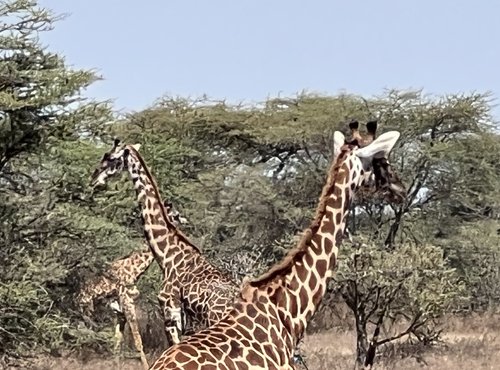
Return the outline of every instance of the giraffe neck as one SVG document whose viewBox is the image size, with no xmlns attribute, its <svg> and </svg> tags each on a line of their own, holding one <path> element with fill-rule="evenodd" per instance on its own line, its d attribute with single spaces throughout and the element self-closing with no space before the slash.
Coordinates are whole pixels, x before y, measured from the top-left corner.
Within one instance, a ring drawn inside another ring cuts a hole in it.
<svg viewBox="0 0 500 370">
<path fill-rule="evenodd" d="M 135 284 L 140 277 L 150 266 L 154 258 L 148 246 L 148 250 L 135 251 L 125 257 L 115 260 L 104 273 L 85 282 L 76 296 L 76 301 L 81 310 L 87 312 L 93 312 L 93 307 L 92 303 L 95 299 L 112 296 L 117 293 L 120 285 L 124 285 Z"/>
<path fill-rule="evenodd" d="M 148 248 L 139 251 L 135 251 L 124 257 L 114 262 L 109 269 L 111 273 L 115 275 L 122 283 L 129 284 L 133 284 L 144 274 L 151 264 L 154 259 L 154 256 L 148 245 Z"/>
<path fill-rule="evenodd" d="M 177 254 L 182 254 L 195 251 L 199 251 L 197 247 L 191 243 L 185 235 L 174 225 L 172 220 L 168 216 L 162 202 L 156 182 L 149 170 L 137 151 L 132 149 L 128 158 L 128 163 L 127 168 L 133 182 L 141 212 L 144 226 L 144 232 L 154 256 L 165 271 L 167 264 L 174 259 Z"/>
<path fill-rule="evenodd" d="M 326 291 L 327 279 L 330 275 L 330 271 L 335 267 L 340 243 L 344 232 L 347 214 L 362 171 L 360 162 L 355 160 L 349 160 L 349 150 L 340 154 L 329 173 L 329 177 L 323 191 L 314 221 L 310 228 L 306 230 L 299 245 L 287 255 L 284 260 L 262 276 L 247 283 L 242 293 L 243 299 L 259 300 L 259 297 L 268 297 L 270 304 L 275 306 L 280 319 L 291 337 L 290 350 L 294 348 L 301 337 L 309 321 L 319 305 Z"/>
</svg>

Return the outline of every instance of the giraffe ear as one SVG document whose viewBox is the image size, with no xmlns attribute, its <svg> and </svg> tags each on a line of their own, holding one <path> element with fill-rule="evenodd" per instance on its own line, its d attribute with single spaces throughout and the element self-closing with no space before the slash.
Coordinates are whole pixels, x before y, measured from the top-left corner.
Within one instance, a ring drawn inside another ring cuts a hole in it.
<svg viewBox="0 0 500 370">
<path fill-rule="evenodd" d="M 399 137 L 400 133 L 396 131 L 391 131 L 385 133 L 381 135 L 371 143 L 365 147 L 359 149 L 355 152 L 358 157 L 367 159 L 387 157 L 393 148 Z"/>
<path fill-rule="evenodd" d="M 334 158 L 337 157 L 340 152 L 341 148 L 345 143 L 345 136 L 339 131 L 335 131 L 334 134 Z"/>
<path fill-rule="evenodd" d="M 140 151 L 139 150 L 141 146 L 141 144 L 133 144 L 135 145 L 131 145 L 136 151 Z"/>
</svg>

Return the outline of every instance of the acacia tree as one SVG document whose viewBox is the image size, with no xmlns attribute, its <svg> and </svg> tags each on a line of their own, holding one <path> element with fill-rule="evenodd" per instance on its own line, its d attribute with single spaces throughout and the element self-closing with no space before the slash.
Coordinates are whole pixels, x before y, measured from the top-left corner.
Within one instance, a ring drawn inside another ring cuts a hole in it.
<svg viewBox="0 0 500 370">
<path fill-rule="evenodd" d="M 410 191 L 406 204 L 393 208 L 377 201 L 359 199 L 349 227 L 356 241 L 363 234 L 366 248 L 340 250 L 343 260 L 336 290 L 353 309 L 353 316 L 364 318 L 357 327 L 363 337 L 359 361 L 389 338 L 402 334 L 389 330 L 391 322 L 404 316 L 412 325 L 409 333 L 419 336 L 434 329 L 432 322 L 461 290 L 444 289 L 459 276 L 470 296 L 482 304 L 498 304 L 498 271 L 493 266 L 478 269 L 476 264 L 496 261 L 495 233 L 489 235 L 489 248 L 480 248 L 475 239 L 466 241 L 453 234 L 475 227 L 497 229 L 499 198 L 498 136 L 492 128 L 487 95 L 475 94 L 431 98 L 416 92 L 389 91 L 381 97 L 369 99 L 349 95 L 321 96 L 302 94 L 292 98 L 271 99 L 258 106 L 231 105 L 221 101 L 165 98 L 149 109 L 127 116 L 111 125 L 103 124 L 113 119 L 106 104 L 81 101 L 80 90 L 98 78 L 90 71 L 71 70 L 60 56 L 43 49 L 38 40 L 39 32 L 50 30 L 56 17 L 28 1 L 4 1 L 0 9 L 4 28 L 2 34 L 0 101 L 2 112 L 0 131 L 0 261 L 4 269 L 0 270 L 0 349 L 27 348 L 26 342 L 53 349 L 67 345 L 102 344 L 109 335 L 104 314 L 94 330 L 80 330 L 69 298 L 76 289 L 80 274 L 96 273 L 108 262 L 141 245 L 141 224 L 130 181 L 124 177 L 104 192 L 93 195 L 86 184 L 89 172 L 106 149 L 101 145 L 114 135 L 129 143 L 142 143 L 141 151 L 157 179 L 163 195 L 171 199 L 190 222 L 187 230 L 209 257 L 234 270 L 237 279 L 246 274 L 257 274 L 281 257 L 292 244 L 294 236 L 309 224 L 333 151 L 333 131 L 347 131 L 345 123 L 354 117 L 361 122 L 378 118 L 381 131 L 396 129 L 403 134 L 391 161 Z M 154 271 L 139 284 L 142 295 L 154 312 L 159 279 Z M 476 296 L 469 293 L 479 285 L 478 275 L 489 287 Z M 462 263 L 470 248 L 478 249 L 475 259 Z M 242 256 L 237 267 L 232 261 L 235 254 Z"/>
<path fill-rule="evenodd" d="M 378 347 L 396 340 L 407 337 L 413 337 L 428 344 L 438 339 L 441 332 L 437 320 L 455 304 L 457 298 L 465 292 L 464 285 L 459 279 L 455 270 L 446 264 L 442 249 L 428 245 L 406 245 L 398 246 L 390 250 L 381 248 L 377 244 L 369 243 L 350 247 L 346 246 L 339 262 L 340 268 L 334 279 L 332 290 L 339 293 L 353 313 L 357 337 L 356 348 L 356 362 L 365 366 L 373 365 Z"/>
<path fill-rule="evenodd" d="M 486 95 L 450 96 L 435 100 L 416 94 L 390 94 L 386 102 L 374 104 L 388 125 L 402 132 L 400 146 L 395 150 L 391 161 L 408 188 L 408 197 L 401 206 L 389 206 L 382 202 L 360 199 L 354 208 L 349 228 L 355 239 L 365 237 L 369 247 L 359 249 L 347 256 L 336 280 L 339 284 L 333 291 L 339 291 L 355 317 L 357 337 L 357 363 L 368 365 L 373 364 L 377 348 L 381 345 L 406 336 L 430 343 L 440 338 L 436 319 L 452 307 L 456 310 L 464 303 L 463 297 L 477 290 L 471 283 L 470 276 L 479 277 L 467 260 L 459 261 L 449 258 L 468 255 L 465 239 L 459 241 L 453 236 L 469 223 L 481 219 L 482 224 L 489 219 L 492 223 L 499 211 L 500 199 L 496 190 L 499 185 L 499 168 L 494 154 L 499 148 L 498 135 L 494 132 Z M 488 275 L 498 283 L 494 268 Z M 396 328 L 403 322 L 406 328 L 398 332 Z M 485 255 L 475 257 L 484 261 Z"/>
<path fill-rule="evenodd" d="M 161 150 L 162 135 L 178 145 L 185 161 L 175 187 L 164 190 L 180 200 L 204 249 L 241 274 L 257 273 L 276 261 L 292 244 L 293 236 L 308 224 L 332 153 L 333 130 L 346 131 L 346 122 L 353 118 L 360 120 L 379 119 L 381 131 L 396 129 L 402 133 L 391 162 L 408 188 L 409 197 L 403 205 L 393 207 L 376 200 L 358 199 L 349 226 L 355 241 L 362 234 L 368 247 L 351 252 L 348 247 L 340 252 L 341 264 L 340 274 L 330 293 L 341 295 L 352 310 L 357 321 L 358 347 L 358 363 L 372 362 L 378 346 L 407 335 L 427 343 L 438 338 L 437 318 L 462 295 L 466 296 L 474 286 L 461 283 L 466 272 L 457 267 L 461 263 L 451 258 L 453 249 L 462 249 L 463 244 L 442 246 L 465 223 L 488 218 L 493 221 L 498 211 L 498 165 L 494 154 L 498 152 L 498 139 L 490 116 L 488 95 L 480 94 L 428 97 L 418 92 L 390 91 L 378 98 L 368 99 L 346 95 L 327 97 L 308 95 L 268 100 L 261 108 L 238 106 L 204 100 L 193 101 L 167 98 L 154 107 L 133 116 L 117 128 L 134 141 L 157 143 L 146 149 L 153 161 L 176 161 L 176 155 Z M 168 181 L 171 164 L 156 166 L 161 183 Z M 236 253 L 246 265 L 239 268 L 229 262 Z M 406 327 L 401 333 L 395 331 L 404 319 Z M 259 263 L 248 263 L 248 256 L 259 258 Z"/>
<path fill-rule="evenodd" d="M 82 90 L 99 78 L 91 71 L 67 68 L 62 56 L 49 51 L 40 42 L 41 33 L 50 31 L 59 18 L 49 11 L 38 6 L 36 1 L 10 0 L 0 2 L 0 244 L 0 339 L 0 351 L 27 350 L 58 347 L 62 342 L 75 340 L 63 302 L 68 296 L 68 289 L 63 287 L 82 254 L 74 244 L 92 235 L 87 225 L 76 225 L 86 221 L 76 205 L 85 201 L 82 180 L 88 176 L 75 166 L 91 156 L 90 145 L 82 142 L 82 137 L 89 135 L 111 117 L 107 104 L 85 101 L 80 94 Z"/>
</svg>

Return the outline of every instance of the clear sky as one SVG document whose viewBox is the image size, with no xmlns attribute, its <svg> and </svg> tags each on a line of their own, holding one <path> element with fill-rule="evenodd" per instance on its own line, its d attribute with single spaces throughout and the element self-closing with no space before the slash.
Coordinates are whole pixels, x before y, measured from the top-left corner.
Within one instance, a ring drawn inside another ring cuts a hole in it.
<svg viewBox="0 0 500 370">
<path fill-rule="evenodd" d="M 423 88 L 425 92 L 436 94 L 479 91 L 491 91 L 497 99 L 500 95 L 500 2 L 492 0 L 363 0 L 322 1 L 274 0 L 145 0 L 141 1 L 121 0 L 40 0 L 41 4 L 59 13 L 69 13 L 69 17 L 57 24 L 55 30 L 44 35 L 42 40 L 53 50 L 65 55 L 68 63 L 76 67 L 94 68 L 106 79 L 89 88 L 86 95 L 100 99 L 114 99 L 116 108 L 126 111 L 143 109 L 165 94 L 195 97 L 205 93 L 214 98 L 224 98 L 233 102 L 256 102 L 277 94 L 292 95 L 303 90 L 331 94 L 343 91 L 369 96 L 382 93 L 385 88 Z M 495 109 L 495 118 L 499 118 L 500 109 Z"/>
</svg>

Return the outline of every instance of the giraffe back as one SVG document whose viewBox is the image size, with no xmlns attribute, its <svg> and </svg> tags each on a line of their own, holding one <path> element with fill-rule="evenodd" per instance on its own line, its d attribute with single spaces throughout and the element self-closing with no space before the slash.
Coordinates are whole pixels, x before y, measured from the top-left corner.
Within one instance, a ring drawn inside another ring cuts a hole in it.
<svg viewBox="0 0 500 370">
<path fill-rule="evenodd" d="M 133 286 L 142 275 L 148 268 L 153 260 L 153 253 L 148 249 L 141 249 L 143 250 L 134 251 L 128 255 L 115 261 L 100 275 L 85 281 L 76 296 L 76 302 L 82 311 L 88 314 L 92 313 L 94 309 L 94 302 L 99 299 L 110 298 L 118 298 L 122 287 Z"/>
</svg>

